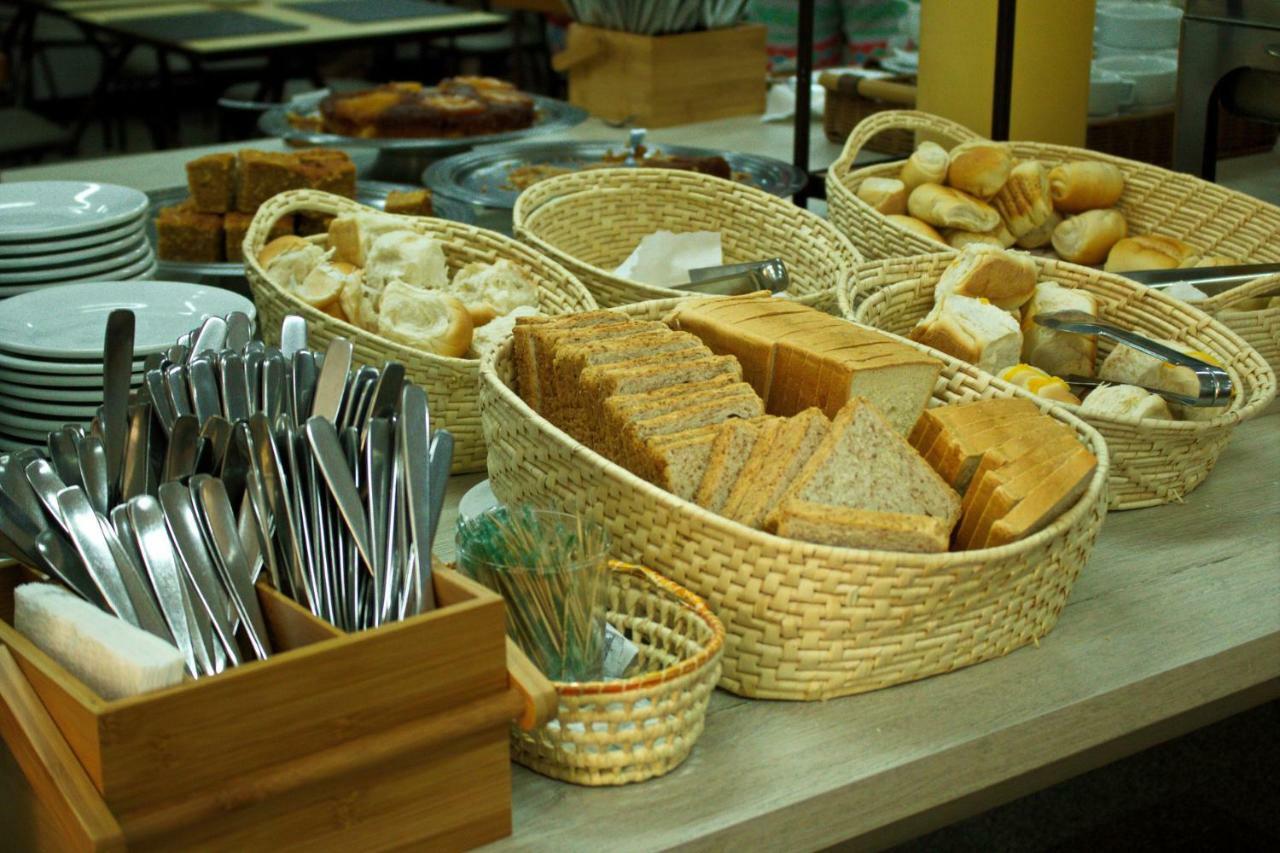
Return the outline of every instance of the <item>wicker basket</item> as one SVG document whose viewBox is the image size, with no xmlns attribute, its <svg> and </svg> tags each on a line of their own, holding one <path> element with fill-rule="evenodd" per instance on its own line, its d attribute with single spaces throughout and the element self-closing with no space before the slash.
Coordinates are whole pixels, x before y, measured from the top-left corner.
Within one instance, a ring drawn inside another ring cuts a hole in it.
<svg viewBox="0 0 1280 853">
<path fill-rule="evenodd" d="M 720 676 L 724 637 L 724 626 L 698 597 L 645 567 L 612 561 L 607 620 L 637 646 L 644 671 L 641 675 L 621 680 L 580 683 L 555 682 L 560 701 L 558 719 L 531 732 L 512 728 L 512 754 L 515 761 L 552 778 L 590 786 L 621 785 L 667 774 L 686 759 L 703 729 L 709 698 Z"/>
<path fill-rule="evenodd" d="M 509 341 L 482 363 L 481 412 L 489 447 L 489 473 L 494 493 L 504 502 L 564 507 L 590 516 L 608 526 L 617 557 L 650 566 L 704 598 L 726 625 L 723 688 L 748 697 L 810 701 L 863 692 L 925 677 L 1001 656 L 1050 632 L 1094 543 L 1105 513 L 1108 452 L 1102 437 L 1084 422 L 966 364 L 929 349 L 946 365 L 933 393 L 934 404 L 1021 395 L 1073 428 L 1098 459 L 1098 468 L 1084 495 L 1045 530 L 1018 542 L 997 548 L 942 554 L 916 554 L 836 548 L 777 537 L 725 519 L 650 484 L 585 447 L 533 412 L 517 395 Z M 659 319 L 674 300 L 631 306 L 626 314 Z"/>
<path fill-rule="evenodd" d="M 1016 157 L 1054 163 L 1082 160 L 1111 162 L 1125 174 L 1126 187 L 1117 207 L 1124 213 L 1132 233 L 1157 233 L 1180 239 L 1207 253 L 1222 255 L 1250 263 L 1280 261 L 1280 208 L 1186 174 L 1078 148 L 1014 141 L 1010 145 Z M 843 152 L 829 170 L 826 185 L 830 218 L 868 260 L 953 251 L 948 247 L 901 228 L 856 197 L 853 188 L 868 176 L 897 177 L 901 163 L 878 164 L 854 169 L 854 159 L 867 140 L 887 130 L 902 129 L 925 132 L 958 143 L 981 137 L 957 123 L 919 111 L 887 111 L 873 114 L 857 126 L 847 140 Z"/>
<path fill-rule="evenodd" d="M 590 170 L 550 178 L 532 185 L 518 196 L 513 217 L 515 236 L 562 264 L 582 280 L 602 308 L 686 295 L 683 291 L 637 283 L 612 274 L 644 236 L 662 229 L 678 232 L 704 230 L 721 232 L 725 264 L 782 257 L 792 280 L 788 293 L 813 305 L 826 297 L 834 310 L 834 288 L 861 258 L 851 245 L 829 222 L 786 201 L 751 186 L 696 173 L 664 169 L 641 168 Z"/>
<path fill-rule="evenodd" d="M 258 324 L 269 343 L 277 344 L 282 320 L 286 314 L 299 314 L 307 320 L 309 345 L 322 351 L 334 337 L 343 337 L 353 342 L 355 363 L 380 366 L 388 360 L 403 363 L 407 378 L 427 390 L 434 424 L 450 429 L 456 442 L 452 473 L 484 470 L 485 450 L 477 403 L 478 360 L 446 357 L 402 345 L 313 308 L 270 282 L 256 259 L 271 226 L 279 217 L 302 210 L 330 214 L 376 211 L 339 196 L 312 190 L 297 190 L 278 194 L 259 208 L 245 237 L 246 272 L 259 317 Z M 502 235 L 449 220 L 405 216 L 403 227 L 441 239 L 451 275 L 466 263 L 508 259 L 523 269 L 539 290 L 540 310 L 553 315 L 595 309 L 595 302 L 580 282 L 559 264 Z"/>
<path fill-rule="evenodd" d="M 1251 310 L 1240 310 L 1240 302 L 1266 294 L 1280 295 L 1280 274 L 1263 277 L 1200 302 L 1197 306 L 1231 329 L 1252 346 L 1269 364 L 1273 372 L 1280 374 L 1280 306 Z"/>
<path fill-rule="evenodd" d="M 1263 358 L 1241 338 L 1196 308 L 1122 277 L 1052 259 L 1037 258 L 1041 276 L 1069 287 L 1086 289 L 1098 299 L 1100 317 L 1125 328 L 1190 344 L 1219 358 L 1240 390 L 1225 412 L 1204 422 L 1081 415 L 1104 435 L 1111 452 L 1110 499 L 1111 509 L 1131 509 L 1179 501 L 1206 478 L 1238 423 L 1258 413 L 1276 394 L 1276 376 Z M 932 308 L 934 286 L 953 256 L 929 255 L 864 263 L 856 270 L 851 292 L 841 295 L 841 305 L 859 305 L 848 317 L 894 334 L 906 334 Z M 1113 348 L 1111 342 L 1099 338 L 1099 359 Z"/>
</svg>

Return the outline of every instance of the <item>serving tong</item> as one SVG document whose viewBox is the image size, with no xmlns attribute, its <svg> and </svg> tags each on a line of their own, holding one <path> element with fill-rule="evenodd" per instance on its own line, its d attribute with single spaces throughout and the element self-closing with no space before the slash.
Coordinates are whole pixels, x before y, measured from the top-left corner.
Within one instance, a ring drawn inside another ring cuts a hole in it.
<svg viewBox="0 0 1280 853">
<path fill-rule="evenodd" d="M 739 295 L 764 290 L 779 293 L 786 290 L 789 285 L 789 276 L 784 263 L 779 257 L 760 261 L 692 269 L 688 271 L 690 282 L 673 285 L 674 289 L 717 295 Z"/>
<path fill-rule="evenodd" d="M 1065 310 L 1046 314 L 1036 314 L 1033 320 L 1041 326 L 1071 333 L 1100 335 L 1166 362 L 1192 369 L 1199 382 L 1199 394 L 1194 397 L 1156 388 L 1143 389 L 1177 403 L 1195 407 L 1217 407 L 1229 405 L 1234 392 L 1232 379 L 1224 369 L 1164 345 L 1131 331 L 1099 321 L 1089 313 L 1073 310 Z M 1072 375 L 1064 378 L 1070 385 L 1095 386 L 1105 384 L 1105 380 Z"/>
</svg>

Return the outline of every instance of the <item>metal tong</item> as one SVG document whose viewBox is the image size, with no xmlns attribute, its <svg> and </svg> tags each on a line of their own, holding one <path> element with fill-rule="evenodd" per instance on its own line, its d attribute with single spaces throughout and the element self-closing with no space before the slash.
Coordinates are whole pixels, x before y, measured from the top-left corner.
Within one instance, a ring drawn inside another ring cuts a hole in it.
<svg viewBox="0 0 1280 853">
<path fill-rule="evenodd" d="M 776 293 L 784 292 L 789 285 L 789 276 L 784 263 L 779 257 L 766 260 L 720 266 L 700 268 L 689 270 L 690 282 L 683 284 L 673 285 L 674 289 L 717 295 L 737 295 L 766 290 Z"/>
<path fill-rule="evenodd" d="M 1280 271 L 1280 264 L 1270 263 L 1182 269 L 1164 269 L 1131 271 L 1120 274 L 1154 289 L 1166 289 L 1178 284 L 1194 285 L 1208 296 L 1217 295 L 1240 285 Z M 1280 286 L 1272 292 L 1258 295 L 1280 295 Z"/>
<path fill-rule="evenodd" d="M 1171 348 L 1131 331 L 1098 321 L 1095 317 L 1082 311 L 1069 310 L 1045 314 L 1038 314 L 1033 318 L 1037 324 L 1060 331 L 1082 334 L 1096 334 L 1126 345 L 1155 358 L 1191 369 L 1198 377 L 1200 393 L 1195 397 L 1157 389 L 1147 389 L 1172 401 L 1194 407 L 1228 406 L 1234 392 L 1232 379 L 1225 370 Z M 1087 377 L 1069 376 L 1064 378 L 1070 385 L 1102 385 L 1102 380 Z"/>
</svg>

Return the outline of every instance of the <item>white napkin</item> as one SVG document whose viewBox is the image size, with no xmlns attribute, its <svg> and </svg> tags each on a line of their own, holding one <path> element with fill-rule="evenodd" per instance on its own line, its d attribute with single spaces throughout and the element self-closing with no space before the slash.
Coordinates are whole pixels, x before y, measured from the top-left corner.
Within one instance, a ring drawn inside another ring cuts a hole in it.
<svg viewBox="0 0 1280 853">
<path fill-rule="evenodd" d="M 1201 301 L 1207 298 L 1204 292 L 1192 285 L 1186 282 L 1175 282 L 1170 286 L 1162 289 L 1165 294 L 1187 302 L 1192 302 Z"/>
<path fill-rule="evenodd" d="M 762 122 L 782 121 L 793 117 L 796 109 L 796 82 L 794 77 L 771 85 L 768 91 L 764 113 L 761 117 Z M 822 118 L 825 102 L 825 90 L 818 82 L 812 82 L 810 112 L 813 118 Z"/>
<path fill-rule="evenodd" d="M 671 286 L 689 282 L 688 270 L 723 264 L 720 232 L 707 231 L 678 233 L 659 231 L 643 237 L 633 253 L 613 272 L 617 276 L 653 286 Z"/>
</svg>

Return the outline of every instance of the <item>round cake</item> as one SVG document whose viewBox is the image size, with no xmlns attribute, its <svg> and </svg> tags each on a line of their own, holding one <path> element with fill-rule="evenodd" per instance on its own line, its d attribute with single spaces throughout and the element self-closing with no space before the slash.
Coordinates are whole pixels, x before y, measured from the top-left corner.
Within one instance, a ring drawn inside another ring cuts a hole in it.
<svg viewBox="0 0 1280 853">
<path fill-rule="evenodd" d="M 531 127 L 535 119 L 534 100 L 506 81 L 485 77 L 455 77 L 443 80 L 433 89 L 411 82 L 393 82 L 369 90 L 331 95 L 321 102 L 320 111 L 324 130 L 329 133 L 364 138 L 385 138 L 462 137 L 498 133 Z"/>
</svg>

